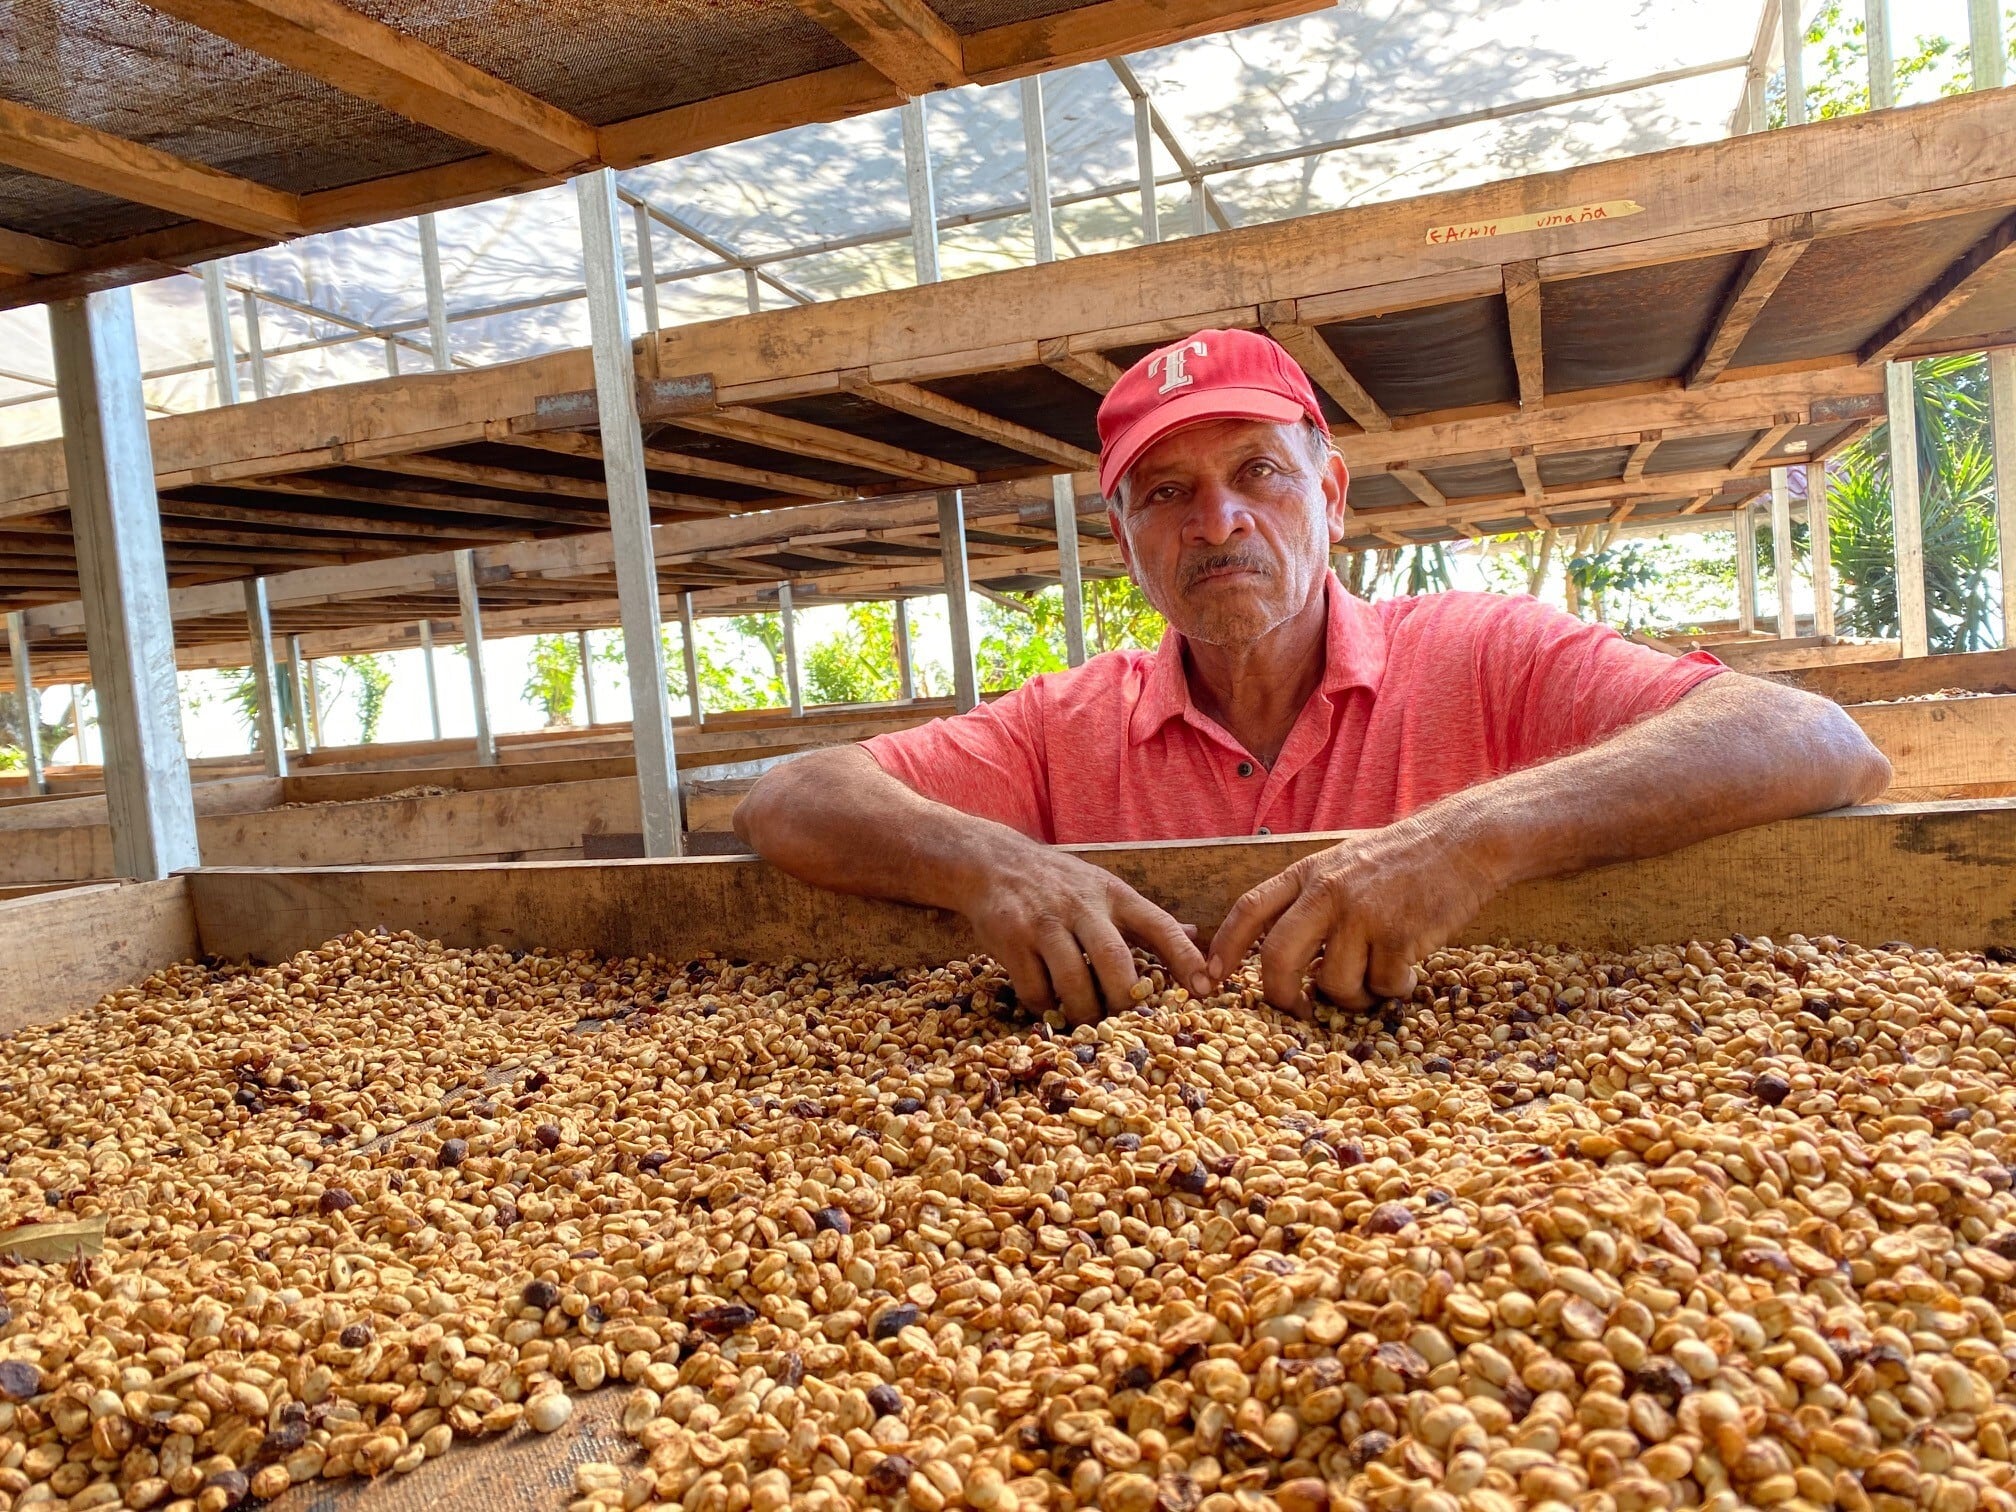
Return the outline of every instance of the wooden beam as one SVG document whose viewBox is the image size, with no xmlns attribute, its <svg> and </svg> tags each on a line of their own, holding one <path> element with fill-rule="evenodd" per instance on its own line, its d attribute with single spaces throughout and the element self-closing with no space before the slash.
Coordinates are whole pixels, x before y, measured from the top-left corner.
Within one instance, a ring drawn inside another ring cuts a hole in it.
<svg viewBox="0 0 2016 1512">
<path fill-rule="evenodd" d="M 1506 264 L 1503 270 L 1505 299 L 1513 358 L 1517 370 L 1521 406 L 1527 408 L 1537 408 L 1545 398 L 1541 287 L 1537 261 L 1529 259 Z"/>
<path fill-rule="evenodd" d="M 387 532 L 453 539 L 462 544 L 517 541 L 525 538 L 523 526 L 489 525 L 460 520 L 443 523 L 408 519 L 273 509 L 262 506 L 221 503 L 163 495 L 159 503 L 162 517 L 269 525 L 322 532 L 384 536 Z"/>
<path fill-rule="evenodd" d="M 873 382 L 864 368 L 842 373 L 841 384 L 850 392 L 911 417 L 1080 471 L 1095 471 L 1098 466 L 1098 454 L 1012 421 L 1002 419 L 914 384 Z"/>
<path fill-rule="evenodd" d="M 791 454 L 815 457 L 883 474 L 943 486 L 965 486 L 979 481 L 974 471 L 908 450 L 818 425 L 745 407 L 729 406 L 716 411 L 678 415 L 670 422 L 678 427 Z"/>
<path fill-rule="evenodd" d="M 358 505 L 379 502 L 400 506 L 590 529 L 600 528 L 601 521 L 596 513 L 585 510 L 531 504 L 524 502 L 339 482 L 313 476 L 281 475 L 232 481 L 230 488 L 251 492 L 336 500 Z"/>
<path fill-rule="evenodd" d="M 909 97 L 962 85 L 967 82 L 960 36 L 922 0 L 791 0 L 796 9 L 834 35 Z"/>
<path fill-rule="evenodd" d="M 2016 216 L 2009 217 L 1963 255 L 1860 350 L 1859 359 L 1865 365 L 1876 365 L 1893 359 L 1902 350 L 1938 326 L 1976 294 L 1996 274 L 2012 265 L 2012 253 L 2016 253 Z"/>
<path fill-rule="evenodd" d="M 1363 431 L 1385 431 L 1393 429 L 1390 417 L 1337 356 L 1315 327 L 1301 322 L 1296 318 L 1294 301 L 1276 301 L 1260 306 L 1261 327 L 1295 358 L 1309 376 L 1325 390 Z"/>
<path fill-rule="evenodd" d="M 303 228 L 300 197 L 5 99 L 0 99 L 0 164 L 228 228 L 277 238 L 298 234 Z"/>
<path fill-rule="evenodd" d="M 1405 485 L 1422 504 L 1437 508 L 1447 507 L 1448 498 L 1426 478 L 1424 473 L 1416 469 L 1403 467 L 1390 468 L 1391 474 Z"/>
<path fill-rule="evenodd" d="M 1811 243 L 1812 229 L 1811 216 L 1802 216 L 1799 225 L 1777 235 L 1768 244 L 1750 252 L 1703 345 L 1686 375 L 1685 384 L 1688 389 L 1700 389 L 1712 383 L 1728 366 L 1779 284 Z"/>
<path fill-rule="evenodd" d="M 596 480 L 570 476 L 528 472 L 427 455 L 375 458 L 354 465 L 368 470 L 461 483 L 514 492 L 606 502 L 606 484 Z M 729 500 L 651 489 L 648 500 L 654 510 L 709 514 L 729 512 L 739 507 Z"/>
<path fill-rule="evenodd" d="M 1082 349 L 1067 338 L 1044 339 L 1039 345 L 1039 358 L 1045 365 L 1101 395 L 1110 391 L 1123 375 L 1122 370 L 1096 350 Z"/>
<path fill-rule="evenodd" d="M 546 173 L 562 174 L 597 157 L 595 127 L 414 37 L 333 0 L 162 0 L 155 8 L 455 139 L 475 144 Z"/>
<path fill-rule="evenodd" d="M 1646 466 L 1662 440 L 1662 432 L 1655 430 L 1643 433 L 1633 448 L 1624 468 L 1622 476 L 1625 482 L 1635 482 L 1642 478 Z"/>
<path fill-rule="evenodd" d="M 860 497 L 856 489 L 768 469 L 755 468 L 648 446 L 644 452 L 647 469 L 741 485 L 772 493 L 830 502 Z M 568 431 L 514 433 L 503 429 L 488 438 L 506 444 L 600 461 L 604 457 L 601 442 L 594 436 Z"/>
<path fill-rule="evenodd" d="M 0 274 L 51 275 L 71 272 L 83 265 L 83 254 L 79 248 L 0 227 Z"/>
<path fill-rule="evenodd" d="M 1729 466 L 1731 474 L 1745 474 L 1757 467 L 1769 454 L 1777 449 L 1796 426 L 1796 416 L 1789 419 L 1782 419 L 1759 434 L 1755 441 Z"/>
<path fill-rule="evenodd" d="M 1539 472 L 1536 458 L 1530 447 L 1514 447 L 1512 453 L 1512 459 L 1526 497 L 1537 505 L 1543 496 L 1544 488 Z"/>
<path fill-rule="evenodd" d="M 1704 507 L 1718 497 L 1718 491 L 1711 491 L 1697 494 L 1678 512 L 1683 515 L 1691 515 L 1699 513 Z"/>
<path fill-rule="evenodd" d="M 1036 20 L 1005 24 L 965 36 L 962 54 L 971 81 L 984 84 L 1168 45 L 1188 39 L 1326 9 L 1332 0 L 1108 0 L 1077 6 Z"/>
</svg>

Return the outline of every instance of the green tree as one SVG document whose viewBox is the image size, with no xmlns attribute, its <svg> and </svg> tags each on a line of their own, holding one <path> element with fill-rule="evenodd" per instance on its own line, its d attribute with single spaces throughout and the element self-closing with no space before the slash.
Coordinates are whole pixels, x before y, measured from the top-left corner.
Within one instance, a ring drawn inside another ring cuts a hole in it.
<svg viewBox="0 0 2016 1512">
<path fill-rule="evenodd" d="M 354 677 L 357 681 L 357 701 L 359 724 L 359 744 L 374 743 L 382 719 L 384 704 L 393 676 L 376 654 L 355 654 L 338 658 L 344 683 Z"/>
<path fill-rule="evenodd" d="M 12 693 L 0 694 L 0 772 L 26 769 L 26 732 L 23 727 L 21 701 Z M 74 732 L 74 707 L 65 699 L 59 719 L 52 721 L 47 717 L 57 701 L 45 690 L 39 700 L 36 736 L 44 760 Z"/>
<path fill-rule="evenodd" d="M 896 656 L 892 605 L 881 603 L 858 603 L 847 605 L 846 620 L 840 633 L 823 638 L 803 651 L 803 690 L 808 703 L 862 703 L 892 700 L 899 696 L 900 680 Z"/>
<path fill-rule="evenodd" d="M 1871 109 L 1865 20 L 1861 4 L 1846 12 L 1842 0 L 1828 0 L 1809 22 L 1806 35 L 1808 76 L 1804 88 L 1807 120 L 1825 120 Z M 1943 36 L 1918 36 L 1907 46 L 1893 46 L 1895 84 L 1900 95 L 1922 76 L 1932 76 L 1943 95 L 1964 92 L 1970 87 L 1971 66 L 1968 51 Z M 1787 124 L 1782 72 L 1768 84 L 1766 109 L 1768 124 L 1774 128 Z M 1811 48 L 1820 48 L 1817 69 L 1812 66 Z"/>
<path fill-rule="evenodd" d="M 557 633 L 535 636 L 523 697 L 542 710 L 548 727 L 572 724 L 581 662 L 578 641 L 573 633 Z"/>
</svg>

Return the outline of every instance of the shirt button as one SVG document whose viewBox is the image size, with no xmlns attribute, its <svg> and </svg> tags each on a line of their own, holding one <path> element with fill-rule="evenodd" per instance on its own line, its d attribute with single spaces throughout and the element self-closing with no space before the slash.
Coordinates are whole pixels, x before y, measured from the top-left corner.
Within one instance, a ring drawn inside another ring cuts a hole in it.
<svg viewBox="0 0 2016 1512">
<path fill-rule="evenodd" d="M 1271 835 L 1271 828 L 1262 826 L 1257 829 L 1257 834 L 1263 836 L 1267 836 Z"/>
<path fill-rule="evenodd" d="M 1237 774 L 1243 778 L 1249 777 L 1253 774 L 1254 766 L 1250 761 L 1241 761 L 1237 768 Z"/>
</svg>

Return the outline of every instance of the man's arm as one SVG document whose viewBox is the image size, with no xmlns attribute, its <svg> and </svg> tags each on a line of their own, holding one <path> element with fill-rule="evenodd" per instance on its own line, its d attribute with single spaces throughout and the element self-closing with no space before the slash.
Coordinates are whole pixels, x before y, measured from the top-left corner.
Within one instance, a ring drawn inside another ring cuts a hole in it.
<svg viewBox="0 0 2016 1512">
<path fill-rule="evenodd" d="M 1515 883 L 1668 852 L 1722 833 L 1869 800 L 1890 783 L 1889 763 L 1840 707 L 1813 694 L 1726 672 L 1698 686 L 1675 704 L 1586 749 L 1452 795 L 1405 819 L 1308 857 L 1239 899 L 1212 941 L 1208 971 L 1221 981 L 1259 940 L 1267 1001 L 1288 1010 L 1304 1004 L 1305 976 L 1321 952 L 1315 983 L 1332 1001 L 1355 1007 L 1412 992 L 1415 962 L 1444 945 L 1498 893 Z"/>
<path fill-rule="evenodd" d="M 968 919 L 983 949 L 1007 970 L 1021 1000 L 1040 1010 L 1061 1001 L 1074 1023 L 1096 1019 L 1101 1000 L 1114 1009 L 1125 1005 L 1136 977 L 1128 940 L 1154 951 L 1193 990 L 1205 989 L 1203 956 L 1181 925 L 1114 875 L 1002 825 L 924 798 L 882 769 L 868 752 L 854 745 L 812 752 L 767 772 L 734 812 L 735 832 L 773 864 L 811 884 L 833 890 L 955 910 Z"/>
</svg>

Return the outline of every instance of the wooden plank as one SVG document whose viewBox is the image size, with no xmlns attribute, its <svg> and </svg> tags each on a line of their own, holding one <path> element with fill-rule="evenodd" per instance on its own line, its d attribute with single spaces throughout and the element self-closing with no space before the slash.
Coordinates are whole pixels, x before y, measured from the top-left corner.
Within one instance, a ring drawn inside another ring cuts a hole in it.
<svg viewBox="0 0 2016 1512">
<path fill-rule="evenodd" d="M 1655 430 L 1644 433 L 1634 445 L 1623 470 L 1622 477 L 1625 482 L 1634 482 L 1642 478 L 1646 466 L 1663 439 L 1663 432 Z"/>
<path fill-rule="evenodd" d="M 949 914 L 818 892 L 754 860 L 693 858 L 677 862 L 562 863 L 501 868 L 392 867 L 304 872 L 204 869 L 188 877 L 202 947 L 213 953 L 277 958 L 359 927 L 405 928 L 459 947 L 495 944 L 681 957 L 714 948 L 757 959 L 809 955 L 880 962 L 940 960 L 972 950 L 972 940 Z M 1609 950 L 1741 932 L 1778 938 L 1795 932 L 1965 950 L 2016 938 L 2016 802 L 1861 810 L 1777 824 L 1711 840 L 1666 857 L 1513 888 L 1461 933 L 1463 941 L 1513 940 Z M 1208 935 L 1241 892 L 1335 839 L 1334 835 L 1073 848 Z"/>
<path fill-rule="evenodd" d="M 960 35 L 921 0 L 791 0 L 800 12 L 827 30 L 910 97 L 967 83 Z"/>
<path fill-rule="evenodd" d="M 297 234 L 304 228 L 299 197 L 6 99 L 0 99 L 0 163 L 124 199 L 257 235 L 282 237 Z"/>
<path fill-rule="evenodd" d="M 376 458 L 360 465 L 373 471 L 462 483 L 514 492 L 607 502 L 607 487 L 603 481 L 567 475 L 532 472 L 427 455 Z M 654 489 L 647 491 L 652 509 L 704 514 L 726 513 L 741 506 L 721 498 Z"/>
<path fill-rule="evenodd" d="M 1892 763 L 1894 788 L 1913 789 L 1996 783 L 2016 783 L 2016 695 L 1985 695 L 1908 703 L 1870 704 L 1850 707 L 1849 714 Z"/>
<path fill-rule="evenodd" d="M 824 459 L 931 484 L 953 486 L 978 482 L 978 475 L 965 467 L 830 428 L 745 407 L 728 407 L 712 413 L 681 414 L 673 422 L 680 427 L 745 442 L 773 450 Z"/>
<path fill-rule="evenodd" d="M 1391 473 L 1409 489 L 1422 504 L 1439 509 L 1448 506 L 1448 498 L 1418 469 L 1397 466 L 1390 469 Z"/>
<path fill-rule="evenodd" d="M 1993 276 L 2009 267 L 2012 253 L 2016 253 L 2016 216 L 2010 216 L 1960 258 L 1860 349 L 1859 357 L 1864 366 L 1888 362 L 1921 337 L 1929 334 L 1976 294 Z"/>
<path fill-rule="evenodd" d="M 413 37 L 334 0 L 162 0 L 157 9 L 448 136 L 477 145 L 544 172 L 561 174 L 596 158 L 596 130 L 586 122 Z"/>
<path fill-rule="evenodd" d="M 859 496 L 853 489 L 781 472 L 729 463 L 661 448 L 645 447 L 646 467 L 651 470 L 738 484 L 776 493 L 823 501 L 836 501 Z M 514 432 L 501 426 L 489 439 L 512 445 L 601 461 L 603 456 L 601 442 L 595 437 L 572 431 Z"/>
<path fill-rule="evenodd" d="M 1261 306 L 1260 313 L 1262 328 L 1292 355 L 1308 375 L 1322 387 L 1364 431 L 1388 431 L 1394 426 L 1390 417 L 1336 355 L 1314 327 L 1299 321 L 1293 301 L 1277 301 Z"/>
<path fill-rule="evenodd" d="M 1173 44 L 1187 39 L 1326 9 L 1332 0 L 1104 0 L 1100 3 L 1080 5 L 1031 21 L 1001 25 L 965 36 L 963 54 L 967 75 L 973 82 L 985 84 Z"/>
<path fill-rule="evenodd" d="M 1730 466 L 1729 471 L 1733 474 L 1746 474 L 1760 466 L 1770 454 L 1777 450 L 1797 426 L 1797 416 L 1788 419 L 1781 417 L 1778 422 L 1764 429 Z"/>
<path fill-rule="evenodd" d="M 200 949 L 184 876 L 165 880 L 62 890 L 11 900 L 0 914 L 0 1032 L 7 1032 L 91 1005 L 108 992 L 137 981 L 159 967 L 196 956 Z"/>
<path fill-rule="evenodd" d="M 1789 227 L 1749 255 L 1686 376 L 1686 388 L 1697 389 L 1713 383 L 1728 366 L 1779 284 L 1811 243 L 1812 218 L 1802 216 L 1800 225 Z"/>
<path fill-rule="evenodd" d="M 857 369 L 841 375 L 842 386 L 851 392 L 903 414 L 1079 471 L 1097 471 L 1099 455 L 1021 424 L 1000 418 L 910 383 L 873 382 L 865 369 Z"/>
<path fill-rule="evenodd" d="M 1527 408 L 1537 408 L 1545 397 L 1541 288 L 1537 262 L 1531 258 L 1505 264 L 1503 270 L 1504 294 L 1513 358 L 1518 377 L 1521 406 Z"/>
<path fill-rule="evenodd" d="M 50 275 L 68 272 L 81 265 L 82 254 L 76 247 L 0 227 L 0 274 Z"/>
<path fill-rule="evenodd" d="M 1096 350 L 1085 348 L 1066 338 L 1048 338 L 1039 343 L 1039 357 L 1045 365 L 1101 395 L 1110 391 L 1123 375 L 1122 370 Z"/>
<path fill-rule="evenodd" d="M 1893 644 L 1886 660 L 1868 664 L 1801 669 L 1787 673 L 1784 680 L 1846 705 L 1914 697 L 1947 689 L 1994 694 L 2016 693 L 2016 649 L 1934 655 L 1906 660 L 1899 659 Z"/>
</svg>

